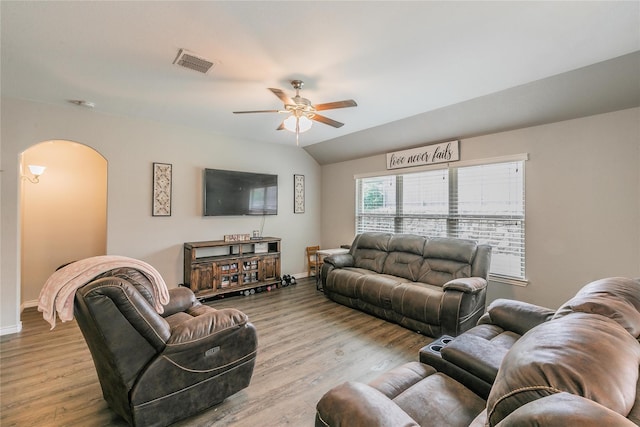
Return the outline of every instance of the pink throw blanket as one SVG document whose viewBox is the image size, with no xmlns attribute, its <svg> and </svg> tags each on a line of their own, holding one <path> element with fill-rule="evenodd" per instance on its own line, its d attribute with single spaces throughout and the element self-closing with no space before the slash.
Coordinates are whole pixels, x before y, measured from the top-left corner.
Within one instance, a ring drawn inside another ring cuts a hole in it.
<svg viewBox="0 0 640 427">
<path fill-rule="evenodd" d="M 105 255 L 88 258 L 74 262 L 54 272 L 46 281 L 39 295 L 38 308 L 43 314 L 43 318 L 54 328 L 56 323 L 56 310 L 61 321 L 65 322 L 73 319 L 73 309 L 76 290 L 89 282 L 97 276 L 107 271 L 118 268 L 129 267 L 138 270 L 151 281 L 155 305 L 155 310 L 160 314 L 164 312 L 164 307 L 169 301 L 169 294 L 165 281 L 154 267 L 143 261 L 128 257 L 112 255 Z"/>
</svg>

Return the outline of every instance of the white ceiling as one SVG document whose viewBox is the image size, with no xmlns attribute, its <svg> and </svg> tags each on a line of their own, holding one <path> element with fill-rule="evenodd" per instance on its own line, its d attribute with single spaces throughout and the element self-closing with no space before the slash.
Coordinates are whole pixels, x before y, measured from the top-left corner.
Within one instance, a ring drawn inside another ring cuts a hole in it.
<svg viewBox="0 0 640 427">
<path fill-rule="evenodd" d="M 275 131 L 284 116 L 276 114 L 233 115 L 232 110 L 281 109 L 281 103 L 267 88 L 278 87 L 293 95 L 289 80 L 304 79 L 302 95 L 317 103 L 355 98 L 359 107 L 322 112 L 346 125 L 338 129 L 317 123 L 299 141 L 322 164 L 380 152 L 396 144 L 409 145 L 558 120 L 640 105 L 640 1 L 536 2 L 374 1 L 263 1 L 25 2 L 1 1 L 1 95 L 79 108 L 66 102 L 77 98 L 95 103 L 95 112 L 136 117 L 200 128 L 237 138 L 272 143 L 295 144 L 295 136 L 287 131 Z M 172 64 L 181 47 L 218 63 L 206 76 Z M 574 97 L 597 84 L 604 96 Z M 403 137 L 401 130 L 410 126 L 418 131 Z M 555 105 L 561 112 L 551 114 L 544 106 Z M 389 130 L 396 132 L 390 142 Z"/>
</svg>

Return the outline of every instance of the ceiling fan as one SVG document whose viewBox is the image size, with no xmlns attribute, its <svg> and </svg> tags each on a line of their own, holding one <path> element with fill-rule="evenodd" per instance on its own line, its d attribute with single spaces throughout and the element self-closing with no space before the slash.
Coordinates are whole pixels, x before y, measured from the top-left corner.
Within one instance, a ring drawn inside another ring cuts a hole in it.
<svg viewBox="0 0 640 427">
<path fill-rule="evenodd" d="M 308 99 L 301 97 L 299 93 L 304 84 L 302 80 L 292 80 L 291 85 L 296 91 L 296 95 L 292 98 L 279 89 L 275 88 L 269 88 L 284 104 L 284 108 L 279 110 L 264 110 L 242 111 L 235 111 L 234 114 L 258 113 L 280 113 L 289 114 L 289 117 L 284 120 L 276 130 L 285 129 L 296 133 L 296 144 L 299 145 L 299 134 L 306 131 L 312 126 L 312 121 L 316 121 L 337 128 L 343 127 L 344 123 L 339 122 L 324 116 L 316 113 L 319 111 L 358 106 L 354 100 L 346 100 L 313 105 Z"/>
</svg>

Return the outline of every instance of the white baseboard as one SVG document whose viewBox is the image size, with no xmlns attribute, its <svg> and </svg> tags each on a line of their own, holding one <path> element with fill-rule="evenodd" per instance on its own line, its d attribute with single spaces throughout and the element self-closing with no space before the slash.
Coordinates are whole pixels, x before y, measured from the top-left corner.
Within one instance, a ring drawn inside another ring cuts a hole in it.
<svg viewBox="0 0 640 427">
<path fill-rule="evenodd" d="M 9 326 L 0 328 L 0 336 L 6 335 L 9 334 L 19 333 L 22 329 L 22 322 L 18 322 L 18 324 L 16 325 Z"/>
<path fill-rule="evenodd" d="M 20 313 L 21 313 L 27 308 L 37 307 L 38 305 L 38 300 L 29 300 L 31 301 L 26 301 L 21 304 L 20 307 Z"/>
</svg>

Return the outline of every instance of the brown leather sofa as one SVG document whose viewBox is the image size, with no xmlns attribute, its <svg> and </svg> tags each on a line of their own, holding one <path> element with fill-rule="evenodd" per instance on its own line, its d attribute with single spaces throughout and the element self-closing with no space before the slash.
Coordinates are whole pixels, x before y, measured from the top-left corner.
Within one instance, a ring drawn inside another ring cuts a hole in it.
<svg viewBox="0 0 640 427">
<path fill-rule="evenodd" d="M 431 238 L 408 234 L 376 233 L 369 232 L 356 236 L 348 254 L 335 255 L 325 258 L 321 273 L 322 284 L 325 295 L 334 301 L 396 323 L 424 334 L 435 337 L 445 334 L 455 336 L 474 326 L 485 310 L 487 278 L 491 259 L 491 247 L 471 240 L 448 238 Z"/>
<path fill-rule="evenodd" d="M 347 382 L 329 391 L 317 404 L 316 426 L 384 427 L 411 426 L 494 426 L 498 427 L 549 426 L 576 426 L 587 427 L 640 425 L 640 281 L 626 278 L 608 278 L 588 284 L 556 311 L 550 320 L 545 309 L 521 323 L 522 337 L 514 341 L 502 359 L 488 396 L 484 398 L 473 392 L 463 377 L 455 379 L 425 363 L 411 362 L 390 371 L 368 384 Z M 531 306 L 521 310 L 527 318 Z M 452 340 L 452 344 L 465 337 L 466 333 Z M 492 348 L 484 346 L 484 352 Z"/>
<path fill-rule="evenodd" d="M 74 313 L 92 355 L 104 397 L 111 408 L 133 426 L 165 426 L 212 406 L 249 385 L 255 363 L 257 344 L 256 330 L 244 313 L 234 309 L 215 310 L 198 302 L 189 288 L 170 289 L 170 300 L 162 315 L 156 314 L 150 283 L 146 277 L 134 269 L 120 268 L 103 274 L 76 291 Z"/>
</svg>

